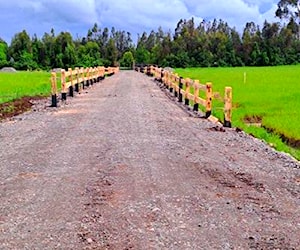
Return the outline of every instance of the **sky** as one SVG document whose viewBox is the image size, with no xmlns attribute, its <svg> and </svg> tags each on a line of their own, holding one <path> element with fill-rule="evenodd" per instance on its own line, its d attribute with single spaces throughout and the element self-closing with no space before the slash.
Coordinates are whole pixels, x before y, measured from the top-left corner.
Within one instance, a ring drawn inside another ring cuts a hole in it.
<svg viewBox="0 0 300 250">
<path fill-rule="evenodd" d="M 89 28 L 93 27 L 96 22 L 100 28 L 108 27 L 109 28 L 114 27 L 118 30 L 124 30 L 130 32 L 133 38 L 145 31 L 148 33 L 152 30 L 156 30 L 161 26 L 164 31 L 170 30 L 173 32 L 179 19 L 189 19 L 193 16 L 197 25 L 203 20 L 221 19 L 229 23 L 230 27 L 235 27 L 241 33 L 246 23 L 252 21 L 261 26 L 266 19 L 270 22 L 280 21 L 274 17 L 277 5 L 279 0 L 150 0 L 132 0 L 128 1 L 122 0 L 112 0 L 108 1 L 102 0 L 0 0 L 0 37 L 9 43 L 15 34 L 25 29 L 30 35 L 37 34 L 38 37 L 42 37 L 45 32 L 50 32 L 51 28 L 54 28 L 56 34 L 62 31 L 67 31 L 71 33 L 74 38 L 85 36 Z"/>
</svg>

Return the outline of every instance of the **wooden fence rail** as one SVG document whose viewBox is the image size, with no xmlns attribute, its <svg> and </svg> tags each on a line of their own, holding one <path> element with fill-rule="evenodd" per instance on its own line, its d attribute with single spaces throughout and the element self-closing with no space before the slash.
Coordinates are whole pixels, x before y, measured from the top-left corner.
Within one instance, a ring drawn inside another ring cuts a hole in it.
<svg viewBox="0 0 300 250">
<path fill-rule="evenodd" d="M 66 100 L 68 95 L 73 98 L 75 92 L 79 92 L 86 87 L 88 87 L 93 84 L 102 80 L 107 76 L 111 76 L 119 72 L 119 67 L 107 67 L 109 68 L 101 67 L 96 67 L 92 68 L 77 68 L 73 69 L 69 68 L 66 72 L 63 68 L 61 71 L 61 99 Z M 51 76 L 51 88 L 52 100 L 51 107 L 57 107 L 58 92 L 57 83 L 57 73 L 52 71 Z"/>
<path fill-rule="evenodd" d="M 212 83 L 201 84 L 198 80 L 192 80 L 188 78 L 185 79 L 169 71 L 156 67 L 152 66 L 148 66 L 146 70 L 142 71 L 149 76 L 154 76 L 156 80 L 164 84 L 165 87 L 178 98 L 178 101 L 188 106 L 193 105 L 193 110 L 198 112 L 200 104 L 205 110 L 205 118 L 211 117 L 213 105 L 213 99 L 224 101 L 224 127 L 231 127 L 232 109 L 232 87 L 225 87 L 225 95 L 224 99 L 218 92 L 213 92 L 213 87 Z"/>
</svg>

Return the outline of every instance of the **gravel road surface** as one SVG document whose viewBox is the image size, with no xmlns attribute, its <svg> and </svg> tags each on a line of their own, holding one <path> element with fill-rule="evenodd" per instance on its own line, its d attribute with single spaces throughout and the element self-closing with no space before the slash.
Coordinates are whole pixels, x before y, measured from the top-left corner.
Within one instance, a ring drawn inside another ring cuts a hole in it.
<svg viewBox="0 0 300 250">
<path fill-rule="evenodd" d="M 194 117 L 169 98 L 166 91 L 162 89 L 150 78 L 137 72 L 127 71 L 118 74 L 99 83 L 57 108 L 45 108 L 49 100 L 38 102 L 32 111 L 0 123 L 0 249 L 183 249 L 300 249 L 300 164 L 285 154 L 278 153 L 261 141 L 232 129 L 219 129 L 216 125 L 206 120 Z"/>
</svg>

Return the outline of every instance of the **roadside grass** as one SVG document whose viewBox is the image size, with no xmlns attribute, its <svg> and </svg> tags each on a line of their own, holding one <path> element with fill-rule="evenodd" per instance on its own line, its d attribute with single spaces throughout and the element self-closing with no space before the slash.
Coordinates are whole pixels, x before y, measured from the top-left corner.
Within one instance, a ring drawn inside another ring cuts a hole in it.
<svg viewBox="0 0 300 250">
<path fill-rule="evenodd" d="M 49 96 L 51 92 L 50 80 L 51 74 L 48 72 L 27 72 L 18 72 L 14 73 L 2 72 L 0 74 L 0 103 L 9 102 L 20 98 L 26 96 Z"/>
<path fill-rule="evenodd" d="M 251 134 L 266 141 L 278 150 L 288 152 L 300 160 L 300 148 L 299 144 L 300 138 L 300 128 L 299 124 L 300 118 L 300 84 L 299 80 L 300 70 L 300 65 L 293 66 L 261 67 L 216 68 L 198 68 L 176 69 L 176 73 L 183 77 L 187 77 L 200 80 L 200 83 L 212 82 L 214 92 L 219 92 L 223 97 L 225 85 L 233 87 L 233 113 L 232 122 L 234 127 L 238 127 Z M 221 120 L 223 120 L 223 103 L 214 99 L 213 106 L 213 114 Z"/>
</svg>

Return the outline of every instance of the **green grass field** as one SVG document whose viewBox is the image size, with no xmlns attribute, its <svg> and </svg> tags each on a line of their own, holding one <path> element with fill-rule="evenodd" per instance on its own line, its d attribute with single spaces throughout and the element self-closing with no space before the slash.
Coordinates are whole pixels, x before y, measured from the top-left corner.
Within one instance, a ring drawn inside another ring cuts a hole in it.
<svg viewBox="0 0 300 250">
<path fill-rule="evenodd" d="M 223 68 L 198 68 L 176 69 L 176 72 L 181 76 L 200 80 L 201 83 L 212 82 L 214 91 L 219 92 L 224 97 L 224 86 L 231 86 L 233 89 L 233 105 L 234 105 L 232 122 L 234 127 L 239 127 L 251 134 L 264 140 L 273 145 L 276 149 L 288 152 L 300 160 L 300 151 L 299 147 L 300 135 L 300 128 L 299 124 L 300 120 L 300 65 L 295 66 L 259 67 Z M 214 100 L 213 114 L 223 121 L 223 112 L 222 108 L 223 104 Z M 298 143 L 298 147 L 290 148 L 279 138 L 283 136 L 295 145 Z M 251 126 L 244 121 L 247 116 L 250 121 L 261 123 L 263 127 Z M 267 131 L 273 131 L 272 134 Z"/>
<path fill-rule="evenodd" d="M 51 92 L 50 77 L 51 77 L 50 73 L 46 72 L 24 72 L 8 73 L 0 72 L 0 103 L 2 103 L 14 100 L 20 98 L 24 96 L 48 96 Z"/>
</svg>

